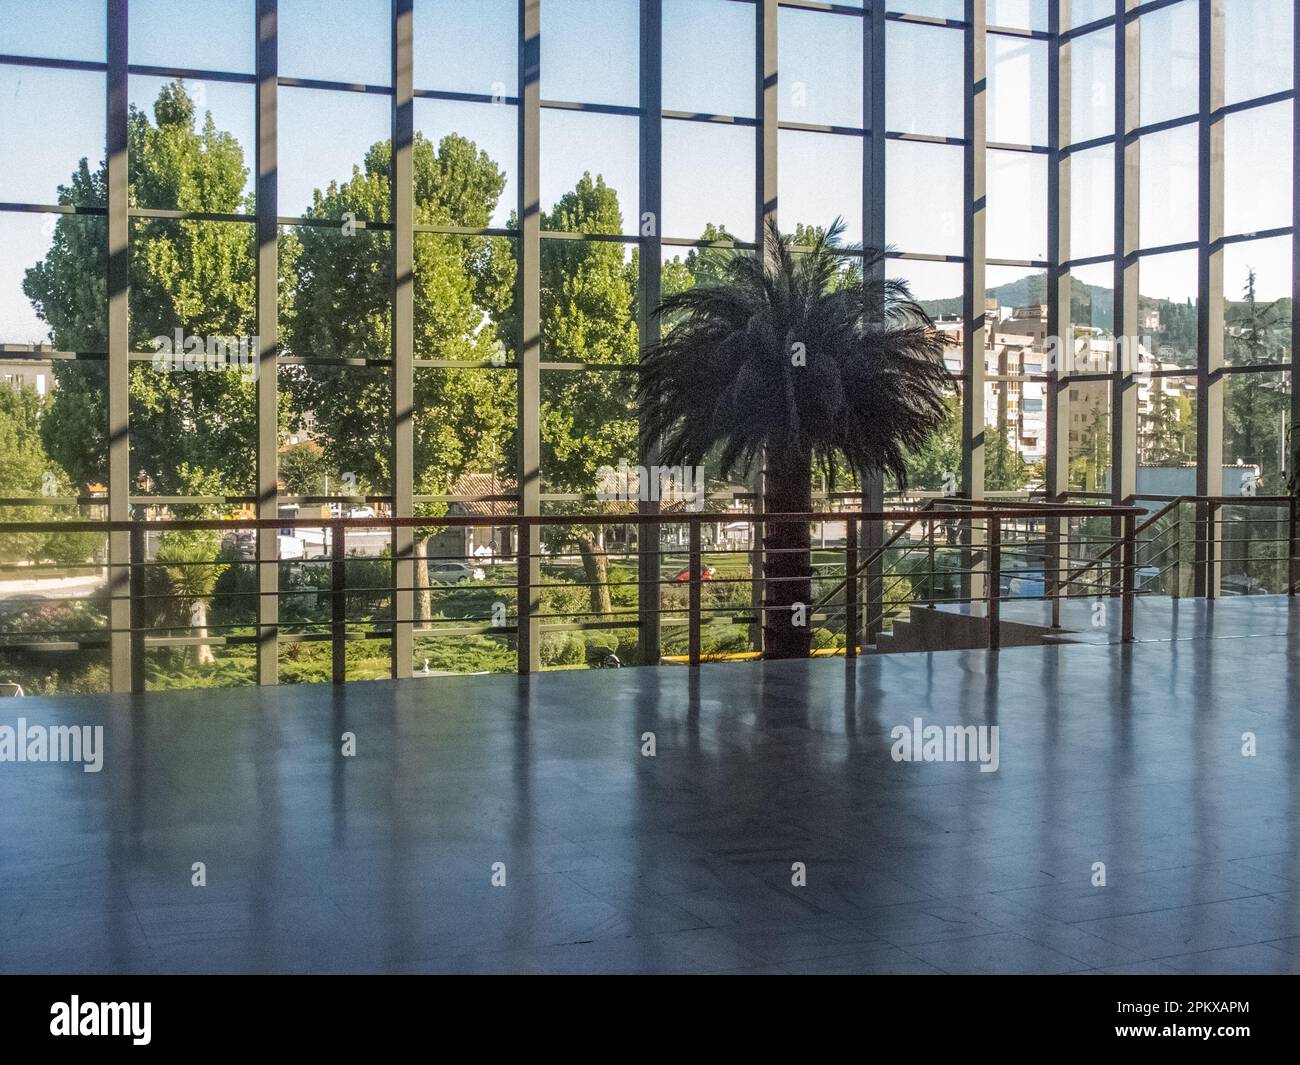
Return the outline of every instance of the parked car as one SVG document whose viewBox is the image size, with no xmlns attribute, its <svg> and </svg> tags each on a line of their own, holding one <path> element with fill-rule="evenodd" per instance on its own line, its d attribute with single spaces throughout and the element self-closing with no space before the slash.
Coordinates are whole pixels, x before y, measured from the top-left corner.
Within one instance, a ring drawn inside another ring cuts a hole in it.
<svg viewBox="0 0 1300 1065">
<path fill-rule="evenodd" d="M 706 564 L 701 571 L 700 578 L 701 582 L 711 580 L 717 571 L 715 567 Z M 684 583 L 690 581 L 691 575 L 689 567 L 685 567 L 676 574 L 672 579 L 675 582 L 680 582 Z"/>
<path fill-rule="evenodd" d="M 429 581 L 444 584 L 453 584 L 465 580 L 485 580 L 485 571 L 480 567 L 458 560 L 431 560 L 428 565 Z"/>
<path fill-rule="evenodd" d="M 1001 594 L 1009 598 L 1026 598 L 1035 599 L 1044 597 L 1046 592 L 1044 574 L 1039 571 L 1014 571 L 1007 574 L 1003 574 Z"/>
</svg>

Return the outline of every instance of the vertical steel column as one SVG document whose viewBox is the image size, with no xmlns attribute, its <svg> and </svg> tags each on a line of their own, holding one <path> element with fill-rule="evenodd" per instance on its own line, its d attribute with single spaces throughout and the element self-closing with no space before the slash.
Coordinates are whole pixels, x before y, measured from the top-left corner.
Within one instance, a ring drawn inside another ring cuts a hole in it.
<svg viewBox="0 0 1300 1065">
<path fill-rule="evenodd" d="M 130 569 L 130 622 L 132 631 L 131 648 L 131 691 L 144 692 L 147 686 L 146 681 L 147 662 L 145 639 L 145 622 L 144 613 L 146 590 L 146 575 L 144 565 L 147 552 L 146 525 L 137 522 L 129 531 L 131 564 Z"/>
<path fill-rule="evenodd" d="M 988 518 L 988 546 L 987 550 L 988 566 L 987 629 L 987 647 L 994 651 L 1000 650 L 1001 642 L 1000 611 L 1000 583 L 1002 559 L 1002 519 L 996 516 Z"/>
<path fill-rule="evenodd" d="M 266 520 L 278 518 L 278 226 L 277 222 L 278 180 L 277 82 L 278 72 L 278 0 L 258 0 L 256 18 L 256 228 L 257 250 L 256 300 L 258 378 L 256 386 L 257 424 L 257 517 Z M 258 611 L 257 671 L 259 684 L 278 684 L 278 579 L 277 530 L 270 526 L 257 531 Z"/>
<path fill-rule="evenodd" d="M 866 131 L 863 141 L 863 198 L 864 246 L 868 251 L 883 250 L 886 244 L 886 130 L 885 109 L 886 33 L 885 4 L 878 0 L 863 12 L 863 121 Z M 876 554 L 885 539 L 881 522 L 865 521 L 860 525 L 858 548 L 871 561 L 866 572 L 866 643 L 874 643 L 882 622 L 884 606 L 884 559 Z M 863 477 L 861 507 L 866 512 L 884 511 L 884 474 L 877 473 Z M 864 270 L 864 282 L 869 285 L 880 282 L 886 276 L 886 263 L 883 259 Z"/>
<path fill-rule="evenodd" d="M 689 521 L 688 534 L 688 662 L 690 667 L 698 667 L 701 659 L 701 609 L 702 571 L 701 524 L 699 519 L 692 517 Z"/>
<path fill-rule="evenodd" d="M 1137 552 L 1136 537 L 1136 518 L 1134 513 L 1130 512 L 1123 515 L 1122 522 L 1123 545 L 1121 550 L 1123 571 L 1121 577 L 1121 640 L 1125 643 L 1134 642 L 1134 628 Z"/>
<path fill-rule="evenodd" d="M 659 342 L 662 328 L 655 312 L 661 298 L 662 230 L 662 0 L 640 0 L 640 261 L 638 303 L 638 329 L 642 355 Z M 659 524 L 644 524 L 637 526 L 638 560 L 639 659 L 642 665 L 657 665 L 661 652 Z M 643 442 L 638 462 L 648 471 L 659 462 L 659 446 Z M 639 513 L 650 516 L 659 514 L 659 500 L 644 499 L 639 502 Z"/>
<path fill-rule="evenodd" d="M 759 256 L 766 254 L 768 224 L 778 219 L 779 88 L 778 83 L 778 0 L 757 0 L 755 6 L 756 28 L 756 180 L 755 235 Z M 764 634 L 766 622 L 763 542 L 766 534 L 763 522 L 755 522 L 751 555 L 751 599 L 758 620 L 749 633 L 754 650 L 762 651 L 765 645 Z M 765 472 L 761 469 L 752 471 L 750 484 L 755 515 L 760 515 L 764 512 Z"/>
<path fill-rule="evenodd" d="M 1293 479 L 1300 474 L 1297 468 L 1297 450 L 1300 446 L 1300 239 L 1296 239 L 1300 231 L 1300 34 L 1294 27 L 1300 27 L 1300 0 L 1295 0 L 1293 7 L 1293 162 L 1292 187 L 1293 211 L 1292 234 L 1292 279 L 1289 428 L 1290 435 L 1287 441 L 1287 469 Z M 1300 506 L 1293 497 L 1289 510 L 1289 541 L 1288 592 L 1293 595 L 1300 587 Z"/>
<path fill-rule="evenodd" d="M 846 578 L 845 585 L 845 637 L 846 659 L 850 660 L 857 657 L 861 634 L 860 613 L 860 592 L 857 572 L 859 563 L 858 550 L 858 542 L 859 532 L 857 519 L 849 519 L 847 525 L 845 561 Z"/>
<path fill-rule="evenodd" d="M 978 500 L 984 497 L 985 465 L 985 347 L 987 302 L 986 269 L 986 179 L 987 157 L 986 114 L 987 86 L 986 61 L 986 6 L 984 0 L 965 0 L 965 128 L 963 229 L 964 235 L 963 302 L 963 383 L 962 492 L 966 499 Z M 976 600 L 984 595 L 984 578 L 977 570 L 983 532 L 967 521 L 964 531 L 962 594 Z"/>
<path fill-rule="evenodd" d="M 413 385 L 414 306 L 413 49 L 413 0 L 392 0 L 392 179 L 390 185 L 390 217 L 392 222 L 393 278 L 392 378 L 393 458 L 391 465 L 393 517 L 414 517 L 414 408 Z M 396 526 L 392 529 L 394 597 L 393 602 L 392 677 L 404 678 L 412 675 L 413 656 L 414 580 L 414 529 Z"/>
<path fill-rule="evenodd" d="M 541 513 L 540 428 L 541 356 L 540 283 L 540 67 L 541 0 L 520 0 L 518 212 L 520 237 L 518 278 L 521 327 L 518 379 L 519 492 L 521 514 L 535 516 Z M 529 628 L 518 640 L 520 672 L 541 671 L 540 642 L 537 631 L 541 575 L 535 537 L 530 537 L 530 552 L 520 554 L 518 565 L 529 567 L 527 586 L 529 601 L 518 603 L 520 626 Z"/>
<path fill-rule="evenodd" d="M 540 666 L 534 667 L 535 657 L 532 638 L 536 635 L 533 619 L 537 604 L 534 577 L 534 568 L 530 561 L 535 551 L 535 527 L 521 520 L 517 526 L 516 549 L 516 633 L 517 669 L 521 675 L 536 671 Z"/>
<path fill-rule="evenodd" d="M 109 521 L 124 522 L 130 520 L 129 411 L 129 275 L 128 156 L 128 0 L 107 0 L 106 182 L 107 186 L 107 405 Z M 114 692 L 131 691 L 132 640 L 143 640 L 143 634 L 131 636 L 130 534 L 124 531 L 109 533 L 110 615 L 110 685 Z"/>
<path fill-rule="evenodd" d="M 1048 502 L 1063 502 L 1069 490 L 1069 375 L 1075 358 L 1071 306 L 1071 276 L 1062 264 L 1070 260 L 1071 158 L 1064 150 L 1071 142 L 1072 44 L 1059 36 L 1070 24 L 1070 0 L 1051 0 L 1049 13 L 1050 51 L 1048 70 L 1048 108 L 1049 130 L 1047 321 L 1046 329 L 1049 345 L 1055 337 L 1055 351 L 1047 350 L 1045 487 Z M 1060 584 L 1068 558 L 1069 521 L 1054 517 L 1047 520 L 1047 548 L 1045 590 L 1051 604 L 1052 625 L 1059 628 L 1061 619 Z"/>
<path fill-rule="evenodd" d="M 1140 30 L 1138 18 L 1127 19 L 1128 12 L 1138 5 L 1138 0 L 1116 0 L 1115 93 L 1115 237 L 1114 330 L 1116 343 L 1111 368 L 1112 431 L 1111 500 L 1119 505 L 1128 501 L 1135 491 L 1138 443 L 1137 345 L 1139 276 L 1138 248 L 1139 236 L 1140 143 L 1134 133 L 1140 122 Z"/>
<path fill-rule="evenodd" d="M 1221 241 L 1224 234 L 1224 84 L 1224 42 L 1225 0 L 1199 0 L 1198 229 L 1197 382 L 1197 495 L 1222 495 L 1224 404 L 1224 253 Z M 1199 553 L 1195 570 L 1196 596 L 1216 597 L 1222 572 L 1218 552 Z"/>
<path fill-rule="evenodd" d="M 346 593 L 347 578 L 346 559 L 346 534 L 344 522 L 339 520 L 330 523 L 331 543 L 331 643 L 332 681 L 336 685 L 346 683 L 347 598 Z"/>
<path fill-rule="evenodd" d="M 756 25 L 756 179 L 756 238 L 761 250 L 765 244 L 767 224 L 777 218 L 778 200 L 779 91 L 778 86 L 778 29 L 779 7 L 778 0 L 757 0 L 755 5 Z"/>
</svg>

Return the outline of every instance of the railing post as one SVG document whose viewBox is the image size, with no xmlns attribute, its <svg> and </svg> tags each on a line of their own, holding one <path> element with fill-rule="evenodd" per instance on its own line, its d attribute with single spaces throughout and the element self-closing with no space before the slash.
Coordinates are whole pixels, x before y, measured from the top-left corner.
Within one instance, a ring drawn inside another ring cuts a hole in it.
<svg viewBox="0 0 1300 1065">
<path fill-rule="evenodd" d="M 935 538 L 936 520 L 932 517 L 927 520 L 928 540 L 928 563 L 926 587 L 928 605 L 933 606 L 936 600 L 934 595 L 936 578 L 936 566 L 937 558 Z"/>
<path fill-rule="evenodd" d="M 699 518 L 692 518 L 689 523 L 689 559 L 688 644 L 689 666 L 699 667 L 701 654 L 701 585 L 702 581 L 701 530 Z"/>
<path fill-rule="evenodd" d="M 343 684 L 346 680 L 346 539 L 344 524 L 340 519 L 330 522 L 331 534 L 332 564 L 331 600 L 332 612 L 331 637 L 332 663 L 332 680 L 334 684 Z"/>
<path fill-rule="evenodd" d="M 1181 598 L 1181 557 L 1182 553 L 1181 530 L 1181 504 L 1175 508 L 1175 520 L 1173 528 L 1174 536 L 1174 543 L 1173 547 L 1174 555 L 1174 578 L 1171 596 L 1175 600 Z"/>
<path fill-rule="evenodd" d="M 146 690 L 145 604 L 146 586 L 145 572 L 146 550 L 146 529 L 143 523 L 135 523 L 130 530 L 129 549 L 130 571 L 127 586 L 129 591 L 130 655 L 130 684 L 132 692 L 141 693 Z"/>
<path fill-rule="evenodd" d="M 1000 650 L 1000 586 L 1001 564 L 1001 517 L 992 515 L 988 520 L 987 557 L 988 561 L 987 590 L 988 649 L 995 651 Z"/>
<path fill-rule="evenodd" d="M 1068 543 L 1069 519 L 1064 519 L 1066 538 L 1063 551 L 1062 530 L 1062 518 L 1050 517 L 1047 522 L 1049 546 L 1046 564 L 1044 568 L 1044 582 L 1045 592 L 1050 597 L 1051 627 L 1058 630 L 1061 626 L 1062 600 L 1064 593 L 1062 582 L 1062 569 L 1068 577 Z"/>
<path fill-rule="evenodd" d="M 1288 596 L 1295 596 L 1297 592 L 1297 587 L 1300 583 L 1300 500 L 1293 496 L 1289 499 L 1288 509 L 1289 513 L 1288 560 Z"/>
<path fill-rule="evenodd" d="M 517 593 L 516 628 L 517 672 L 522 676 L 531 672 L 531 657 L 532 619 L 533 615 L 532 604 L 531 560 L 533 552 L 533 526 L 521 520 L 517 527 L 516 561 L 517 565 L 516 589 Z"/>
<path fill-rule="evenodd" d="M 857 656 L 860 633 L 858 567 L 858 521 L 854 517 L 847 520 L 846 534 L 846 581 L 845 588 L 846 616 L 845 625 L 846 659 L 852 659 Z"/>
<path fill-rule="evenodd" d="M 1136 517 L 1131 511 L 1123 516 L 1122 579 L 1122 642 L 1127 643 L 1134 641 L 1134 620 L 1136 573 Z"/>
<path fill-rule="evenodd" d="M 1209 502 L 1206 509 L 1206 537 L 1204 581 L 1205 585 L 1205 598 L 1214 599 L 1219 598 L 1220 584 L 1218 577 L 1219 567 L 1220 505 L 1216 502 Z"/>
</svg>

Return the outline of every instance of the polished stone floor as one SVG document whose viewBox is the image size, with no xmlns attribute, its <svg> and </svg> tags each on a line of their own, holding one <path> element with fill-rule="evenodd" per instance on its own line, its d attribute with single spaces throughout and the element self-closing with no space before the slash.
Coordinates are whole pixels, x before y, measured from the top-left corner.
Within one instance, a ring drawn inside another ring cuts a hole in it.
<svg viewBox="0 0 1300 1065">
<path fill-rule="evenodd" d="M 1202 614 L 1173 640 L 873 657 L 844 661 L 675 668 L 425 680 L 131 697 L 5 700 L 0 723 L 104 724 L 106 763 L 98 775 L 70 765 L 0 763 L 0 970 L 73 972 L 422 971 L 444 972 L 1069 973 L 1300 972 L 1300 644 L 1293 605 L 1278 599 Z M 998 725 L 1000 766 L 891 760 L 891 729 L 920 717 L 927 724 Z M 207 887 L 191 886 L 193 863 L 205 863 Z M 342 734 L 355 734 L 356 756 L 340 755 Z M 1242 756 L 1245 732 L 1256 736 L 1256 756 Z M 643 756 L 644 733 L 654 733 L 655 757 Z M 493 886 L 494 863 L 504 863 L 505 886 Z M 794 863 L 806 869 L 806 885 L 792 884 Z M 1104 863 L 1106 886 L 1094 886 L 1095 863 Z"/>
</svg>

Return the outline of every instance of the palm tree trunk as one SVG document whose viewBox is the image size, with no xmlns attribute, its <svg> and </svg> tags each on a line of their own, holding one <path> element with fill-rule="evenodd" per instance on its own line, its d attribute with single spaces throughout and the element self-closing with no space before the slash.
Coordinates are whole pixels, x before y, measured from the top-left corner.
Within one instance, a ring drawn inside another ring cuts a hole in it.
<svg viewBox="0 0 1300 1065">
<path fill-rule="evenodd" d="M 768 522 L 764 525 L 765 631 L 764 657 L 770 659 L 805 658 L 810 651 L 811 565 L 811 529 L 807 522 Z M 774 459 L 774 450 L 770 453 L 764 493 L 765 508 L 768 513 L 810 512 L 812 491 L 811 458 L 806 453 Z M 796 606 L 804 605 L 804 625 L 797 625 Z"/>
<path fill-rule="evenodd" d="M 207 614 L 206 601 L 199 599 L 192 604 L 190 612 L 191 625 L 194 635 L 206 641 L 208 635 Z M 194 666 L 203 666 L 216 661 L 210 645 L 205 642 L 194 645 Z"/>
<path fill-rule="evenodd" d="M 420 623 L 427 623 L 431 617 L 431 591 L 429 581 L 428 563 L 429 537 L 422 537 L 416 541 L 415 560 L 415 586 L 417 590 L 415 598 L 415 619 L 417 629 L 421 627 Z"/>
<path fill-rule="evenodd" d="M 586 529 L 578 537 L 578 545 L 583 565 L 586 580 L 590 586 L 591 611 L 603 615 L 609 615 L 612 611 L 611 596 L 608 581 L 607 559 L 594 530 Z"/>
</svg>

